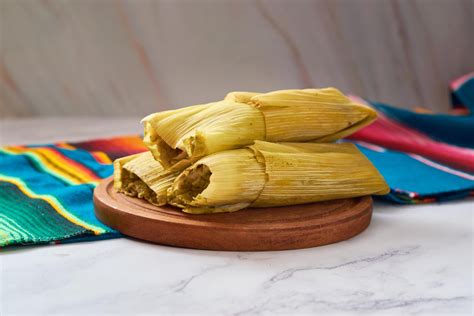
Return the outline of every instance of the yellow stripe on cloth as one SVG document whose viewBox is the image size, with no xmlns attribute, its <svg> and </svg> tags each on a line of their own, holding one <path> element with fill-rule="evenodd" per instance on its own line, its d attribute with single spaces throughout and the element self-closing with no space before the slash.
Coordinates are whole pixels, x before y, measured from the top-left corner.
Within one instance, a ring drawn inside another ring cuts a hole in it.
<svg viewBox="0 0 474 316">
<path fill-rule="evenodd" d="M 55 144 L 56 146 L 60 148 L 72 150 L 76 150 L 77 148 L 67 143 L 61 142 L 63 143 L 59 143 Z"/>
<path fill-rule="evenodd" d="M 59 201 L 53 196 L 45 194 L 38 194 L 32 191 L 27 185 L 27 184 L 20 179 L 3 175 L 0 175 L 0 181 L 8 182 L 17 186 L 20 191 L 29 197 L 35 199 L 40 199 L 46 202 L 50 205 L 62 216 L 69 221 L 88 230 L 93 231 L 96 235 L 106 232 L 103 228 L 87 223 L 65 209 Z"/>
<path fill-rule="evenodd" d="M 8 154 L 14 154 L 19 155 L 23 154 L 29 156 L 40 164 L 40 166 L 69 184 L 75 184 L 92 183 L 99 180 L 98 176 L 93 175 L 91 171 L 82 166 L 78 165 L 78 163 L 65 158 L 46 148 L 26 148 L 10 146 L 7 146 L 0 150 Z"/>
<path fill-rule="evenodd" d="M 0 247 L 3 247 L 9 244 L 13 238 L 10 234 L 8 234 L 2 230 L 0 228 Z"/>
<path fill-rule="evenodd" d="M 99 163 L 108 164 L 112 164 L 113 162 L 108 156 L 106 153 L 98 151 L 90 153 L 94 156 L 94 157 Z"/>
<path fill-rule="evenodd" d="M 66 183 L 71 185 L 80 184 L 80 183 L 77 179 L 64 176 L 62 170 L 55 168 L 55 166 L 49 163 L 43 158 L 33 153 L 34 152 L 19 151 L 16 149 L 9 147 L 3 147 L 5 148 L 0 148 L 0 152 L 11 155 L 23 155 L 27 156 L 42 170 L 60 179 Z"/>
</svg>

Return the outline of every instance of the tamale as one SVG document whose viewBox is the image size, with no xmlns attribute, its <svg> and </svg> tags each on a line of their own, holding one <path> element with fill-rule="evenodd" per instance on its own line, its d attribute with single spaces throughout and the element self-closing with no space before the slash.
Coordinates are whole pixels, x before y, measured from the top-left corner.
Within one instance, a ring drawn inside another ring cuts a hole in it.
<svg viewBox="0 0 474 316">
<path fill-rule="evenodd" d="M 385 194 L 389 192 L 389 188 L 381 175 L 371 163 L 353 144 L 347 143 L 334 144 L 304 143 L 273 143 L 256 141 L 254 145 L 247 148 L 219 152 L 201 159 L 183 171 L 174 181 L 168 192 L 168 203 L 182 208 L 187 213 L 212 213 L 236 211 L 246 207 L 268 207 L 301 204 L 335 199 L 348 198 L 374 194 Z"/>
<path fill-rule="evenodd" d="M 266 130 L 266 141 L 277 142 L 331 142 L 353 133 L 376 119 L 376 112 L 371 108 L 365 105 L 355 103 L 335 88 L 326 88 L 322 89 L 282 90 L 252 96 L 249 104 L 255 105 L 264 114 Z"/>
<path fill-rule="evenodd" d="M 125 186 L 124 182 L 128 181 L 129 175 L 123 168 L 123 165 L 130 161 L 135 159 L 141 155 L 140 153 L 136 154 L 127 156 L 117 159 L 113 162 L 114 172 L 113 177 L 114 175 L 114 189 L 117 191 L 121 191 L 124 186 Z"/>
<path fill-rule="evenodd" d="M 143 119 L 145 125 L 144 142 L 157 160 L 166 168 L 182 168 L 189 165 L 204 156 L 221 151 L 240 148 L 252 144 L 254 140 L 263 140 L 275 142 L 329 142 L 350 134 L 373 121 L 376 117 L 376 112 L 369 107 L 354 103 L 337 89 L 327 88 L 323 89 L 283 90 L 260 94 L 253 92 L 230 92 L 223 101 L 153 114 Z"/>
<path fill-rule="evenodd" d="M 183 208 L 185 212 L 194 213 L 211 213 L 236 211 L 251 205 L 258 197 L 265 183 L 265 169 L 264 164 L 260 163 L 255 159 L 255 155 L 251 149 L 245 148 L 220 152 L 203 158 L 190 167 L 186 169 L 177 177 L 172 186 L 168 190 L 168 202 L 173 205 Z"/>
<path fill-rule="evenodd" d="M 152 204 L 160 206 L 166 204 L 167 200 L 167 190 L 171 185 L 176 177 L 180 172 L 176 170 L 166 170 L 155 160 L 150 152 L 141 153 L 121 158 L 114 161 L 114 189 L 119 192 L 123 193 L 127 195 L 140 198 L 145 200 Z"/>
<path fill-rule="evenodd" d="M 164 168 L 180 169 L 191 164 L 199 158 L 215 152 L 242 147 L 253 143 L 253 139 L 264 139 L 264 119 L 260 111 L 253 106 L 243 103 L 238 103 L 228 100 L 150 115 L 141 121 L 145 124 L 144 139 L 145 144 Z"/>
<path fill-rule="evenodd" d="M 185 127 L 187 127 L 184 123 L 185 121 L 189 121 L 188 117 L 192 117 L 201 111 L 210 106 L 210 104 L 201 104 L 180 109 L 161 112 L 151 114 L 141 120 L 144 125 L 144 136 L 143 141 L 145 145 L 150 151 L 157 161 L 167 168 L 177 163 L 186 158 L 186 153 L 178 147 L 178 140 L 172 138 L 175 136 L 186 133 Z M 167 143 L 164 139 L 167 139 L 169 143 L 174 144 L 174 148 Z M 180 165 L 187 165 L 189 164 L 183 161 Z M 161 135 L 157 133 L 158 128 L 161 132 Z M 166 124 L 166 129 L 162 127 Z M 190 125 L 188 129 L 193 128 Z M 178 165 L 176 169 L 180 169 Z"/>
</svg>

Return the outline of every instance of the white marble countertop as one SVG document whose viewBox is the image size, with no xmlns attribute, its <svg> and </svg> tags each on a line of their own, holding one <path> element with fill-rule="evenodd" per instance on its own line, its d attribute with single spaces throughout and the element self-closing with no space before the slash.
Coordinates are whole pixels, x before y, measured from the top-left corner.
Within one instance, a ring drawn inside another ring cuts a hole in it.
<svg viewBox="0 0 474 316">
<path fill-rule="evenodd" d="M 75 315 L 198 314 L 241 315 L 308 314 L 437 315 L 473 315 L 473 249 L 474 204 L 472 199 L 457 202 L 412 206 L 402 206 L 376 203 L 372 223 L 366 231 L 351 240 L 317 248 L 291 251 L 248 253 L 201 251 L 160 246 L 129 239 L 119 239 L 74 244 L 7 249 L 0 252 L 0 315 Z M 2 144 L 68 140 L 140 132 L 140 127 L 134 119 L 117 122 L 83 118 L 85 119 L 3 121 L 0 128 Z"/>
</svg>

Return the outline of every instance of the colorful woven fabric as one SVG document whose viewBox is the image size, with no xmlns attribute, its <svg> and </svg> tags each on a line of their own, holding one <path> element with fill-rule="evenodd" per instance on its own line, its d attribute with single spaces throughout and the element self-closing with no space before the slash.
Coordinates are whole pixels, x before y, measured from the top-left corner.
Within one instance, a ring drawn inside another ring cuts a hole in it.
<svg viewBox="0 0 474 316">
<path fill-rule="evenodd" d="M 355 97 L 359 102 L 364 102 L 378 110 L 378 118 L 376 122 L 352 135 L 349 139 L 356 142 L 361 149 L 381 172 L 391 187 L 391 194 L 385 197 L 398 203 L 412 203 L 437 201 L 462 198 L 473 194 L 474 190 L 474 72 L 455 80 L 451 85 L 451 98 L 453 102 L 453 114 L 441 114 L 421 113 L 393 107 L 381 103 L 365 100 Z"/>
<path fill-rule="evenodd" d="M 67 242 L 111 238 L 119 236 L 117 232 L 98 221 L 93 213 L 92 194 L 98 181 L 111 175 L 113 171 L 111 163 L 113 159 L 145 150 L 140 138 L 135 136 L 75 143 L 64 143 L 28 146 L 6 146 L 0 148 L 0 246 L 20 244 L 36 244 L 54 242 Z"/>
<path fill-rule="evenodd" d="M 82 142 L 24 146 L 6 146 L 0 148 L 0 247 L 11 245 L 74 242 L 119 237 L 119 233 L 99 222 L 94 216 L 92 200 L 93 190 L 99 180 L 111 176 L 113 169 L 110 163 L 116 158 L 146 150 L 139 136 L 131 136 Z M 357 99 L 376 108 L 379 113 L 379 119 L 350 138 L 375 165 L 384 176 L 391 188 L 391 193 L 384 198 L 397 203 L 420 203 L 462 198 L 474 193 L 474 74 L 470 74 L 452 83 L 452 98 L 457 115 L 419 113 L 395 108 L 379 103 Z"/>
</svg>

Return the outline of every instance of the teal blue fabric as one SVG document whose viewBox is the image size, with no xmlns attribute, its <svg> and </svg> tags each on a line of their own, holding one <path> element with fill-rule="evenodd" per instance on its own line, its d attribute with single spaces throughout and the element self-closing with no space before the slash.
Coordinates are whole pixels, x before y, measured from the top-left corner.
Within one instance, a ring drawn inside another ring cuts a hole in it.
<svg viewBox="0 0 474 316">
<path fill-rule="evenodd" d="M 471 179 L 458 176 L 427 165 L 402 152 L 394 151 L 385 149 L 381 152 L 370 149 L 362 145 L 358 145 L 359 149 L 365 154 L 382 174 L 392 190 L 389 195 L 376 198 L 388 200 L 398 203 L 409 204 L 420 202 L 426 202 L 443 201 L 464 198 L 470 195 L 474 190 L 474 175 Z M 467 176 L 470 174 L 464 173 L 460 173 Z"/>
</svg>

